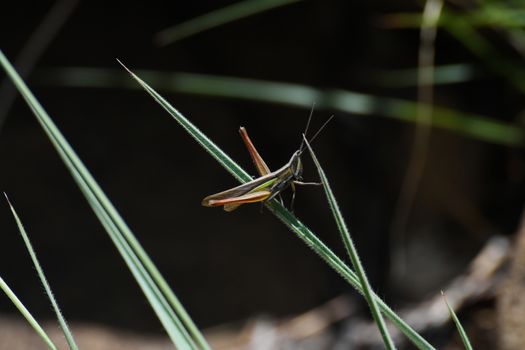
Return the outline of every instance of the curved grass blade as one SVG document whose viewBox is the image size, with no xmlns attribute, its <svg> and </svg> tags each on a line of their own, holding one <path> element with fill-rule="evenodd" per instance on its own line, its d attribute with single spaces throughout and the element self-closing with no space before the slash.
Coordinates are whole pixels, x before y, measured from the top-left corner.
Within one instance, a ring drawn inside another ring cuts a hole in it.
<svg viewBox="0 0 525 350">
<path fill-rule="evenodd" d="M 274 200 L 266 204 L 270 211 L 275 215 L 293 232 L 302 240 L 330 266 L 354 287 L 358 292 L 363 293 L 363 290 L 356 274 L 338 257 L 309 229 L 296 217 L 282 205 L 278 201 Z M 238 180 L 243 183 L 247 182 L 251 180 L 251 176 L 227 155 L 194 125 L 145 82 L 140 78 L 124 66 L 123 66 L 151 97 L 165 109 L 189 134 L 198 143 L 230 173 Z M 427 341 L 407 324 L 396 314 L 376 295 L 372 294 L 384 314 L 420 349 L 430 350 L 434 349 Z"/>
<path fill-rule="evenodd" d="M 27 309 L 1 277 L 0 278 L 0 287 L 15 306 L 37 333 L 41 337 L 48 347 L 50 349 L 54 350 L 58 350 L 57 346 L 56 346 L 38 323 Z"/>
<path fill-rule="evenodd" d="M 386 325 L 375 299 L 372 295 L 373 292 L 363 267 L 347 226 L 340 210 L 327 178 L 316 156 L 304 134 L 303 139 L 309 151 L 318 171 L 326 196 L 346 249 L 359 280 L 365 298 L 368 303 L 375 322 L 383 338 L 383 341 L 387 349 L 395 349 L 395 346 L 390 336 Z"/>
<path fill-rule="evenodd" d="M 58 320 L 70 349 L 74 350 L 78 350 L 78 347 L 75 341 L 72 333 L 65 319 L 62 314 L 52 291 L 41 266 L 23 225 L 19 217 L 11 203 L 6 193 L 4 194 L 24 242 L 32 260 L 33 264 L 37 271 L 39 277 L 47 295 L 51 303 Z"/>
<path fill-rule="evenodd" d="M 317 101 L 317 107 L 353 114 L 369 116 L 381 116 L 404 122 L 416 123 L 417 119 L 417 102 L 394 98 L 382 97 L 338 89 L 319 89 L 305 85 L 221 76 L 183 73 L 172 73 L 147 70 L 140 70 L 136 73 L 152 82 L 159 89 L 179 93 L 268 102 L 310 109 L 312 100 Z M 525 134 L 521 127 L 481 115 L 457 111 L 449 108 L 434 106 L 432 126 L 450 131 L 482 141 L 511 146 L 520 147 L 525 144 Z M 76 87 L 113 88 L 117 87 L 138 88 L 125 79 L 123 73 L 110 69 L 72 67 L 49 69 L 35 74 L 36 81 L 48 85 Z"/>
<path fill-rule="evenodd" d="M 466 350 L 473 350 L 472 346 L 468 337 L 456 314 L 453 309 L 448 302 L 445 293 L 442 291 L 441 293 L 448 309 L 450 315 L 454 322 L 462 340 Z"/>
<path fill-rule="evenodd" d="M 233 4 L 199 16 L 177 25 L 163 30 L 156 34 L 154 39 L 157 44 L 163 46 L 168 45 L 188 37 L 213 28 L 256 14 L 270 10 L 274 8 L 300 1 L 301 0 L 244 0 Z"/>
<path fill-rule="evenodd" d="M 19 90 L 31 109 L 84 195 L 129 268 L 174 344 L 180 349 L 209 349 L 209 346 L 160 273 L 131 231 L 87 169 L 83 164 L 64 137 L 6 58 L 0 49 L 0 63 Z"/>
</svg>

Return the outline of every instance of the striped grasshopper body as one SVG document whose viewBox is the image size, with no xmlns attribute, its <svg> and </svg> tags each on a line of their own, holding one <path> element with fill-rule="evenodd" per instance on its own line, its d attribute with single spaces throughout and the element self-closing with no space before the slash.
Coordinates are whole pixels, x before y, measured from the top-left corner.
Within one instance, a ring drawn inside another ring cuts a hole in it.
<svg viewBox="0 0 525 350">
<path fill-rule="evenodd" d="M 241 127 L 239 131 L 244 142 L 256 167 L 260 177 L 236 187 L 208 196 L 202 200 L 202 206 L 211 207 L 223 206 L 225 211 L 233 211 L 241 205 L 246 203 L 265 202 L 272 200 L 288 187 L 290 186 L 293 192 L 291 208 L 293 211 L 293 204 L 295 197 L 295 185 L 321 185 L 321 183 L 309 182 L 308 183 L 302 182 L 302 174 L 303 168 L 300 156 L 304 150 L 304 140 L 300 147 L 292 156 L 289 161 L 278 170 L 271 172 L 251 141 L 245 128 Z M 317 131 L 312 140 L 314 139 L 331 118 Z M 309 119 L 305 133 L 308 129 Z"/>
</svg>

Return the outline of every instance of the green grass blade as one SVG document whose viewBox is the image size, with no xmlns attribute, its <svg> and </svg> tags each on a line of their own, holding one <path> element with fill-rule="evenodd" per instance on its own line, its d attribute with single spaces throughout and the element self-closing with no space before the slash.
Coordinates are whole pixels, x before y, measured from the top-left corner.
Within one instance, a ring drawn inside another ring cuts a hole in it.
<svg viewBox="0 0 525 350">
<path fill-rule="evenodd" d="M 448 302 L 445 293 L 442 291 L 441 293 L 448 309 L 450 315 L 454 322 L 462 340 L 466 350 L 473 350 L 468 337 L 463 327 L 456 314 Z"/>
<path fill-rule="evenodd" d="M 381 116 L 404 122 L 417 123 L 417 102 L 394 98 L 382 97 L 338 89 L 319 89 L 305 85 L 249 79 L 197 74 L 160 72 L 147 70 L 141 70 L 136 73 L 152 83 L 156 88 L 178 93 L 249 100 L 274 103 L 311 109 L 311 101 L 317 101 L 316 107 L 343 112 L 345 117 L 351 114 L 369 116 Z M 511 146 L 523 146 L 525 142 L 525 132 L 517 125 L 503 122 L 481 115 L 457 111 L 449 108 L 434 106 L 432 126 L 450 131 L 482 141 Z M 52 69 L 36 74 L 36 81 L 48 85 L 103 88 L 101 87 L 113 88 L 117 87 L 136 88 L 119 72 L 109 69 L 71 67 Z"/>
<path fill-rule="evenodd" d="M 440 85 L 462 83 L 484 77 L 484 76 L 479 67 L 465 63 L 460 63 L 458 64 L 451 64 L 438 66 L 434 66 L 433 70 L 434 72 L 434 85 Z M 402 88 L 418 86 L 418 74 L 421 69 L 426 76 L 428 70 L 432 69 L 427 67 L 425 68 L 414 68 L 390 70 L 381 71 L 374 80 L 377 84 L 389 87 Z"/>
<path fill-rule="evenodd" d="M 0 278 L 0 287 L 15 306 L 19 311 L 26 319 L 31 326 L 43 340 L 45 342 L 49 349 L 58 350 L 56 346 L 38 323 L 27 309 L 1 277 Z"/>
<path fill-rule="evenodd" d="M 219 26 L 278 7 L 290 4 L 301 0 L 244 0 L 194 18 L 185 22 L 163 30 L 155 35 L 155 40 L 160 46 L 168 45 L 188 37 Z"/>
<path fill-rule="evenodd" d="M 62 159 L 112 240 L 132 273 L 173 342 L 177 345 L 178 349 L 209 349 L 209 347 L 201 334 L 149 257 L 119 214 L 53 122 L 0 50 L 0 63 L 19 90 Z"/>
<path fill-rule="evenodd" d="M 74 350 L 78 350 L 78 347 L 75 341 L 72 333 L 65 319 L 62 314 L 52 291 L 42 268 L 23 225 L 19 217 L 6 194 L 4 193 L 5 196 L 20 233 L 32 260 L 42 284 L 56 314 L 58 320 L 70 349 Z"/>
<path fill-rule="evenodd" d="M 267 204 L 268 209 L 273 213 L 315 252 L 331 267 L 345 279 L 356 289 L 361 293 L 363 293 L 362 287 L 356 274 L 338 257 L 310 230 L 278 201 L 275 200 Z M 139 77 L 125 67 L 124 67 L 131 75 L 153 98 L 158 103 L 214 158 L 229 172 L 237 179 L 241 182 L 246 182 L 252 180 L 251 176 L 228 156 L 193 124 L 172 106 L 160 95 Z M 373 294 L 373 296 L 384 313 L 419 349 L 430 350 L 434 348 L 422 337 L 390 309 L 377 295 Z"/>
<path fill-rule="evenodd" d="M 307 139 L 303 136 L 304 140 L 318 171 L 327 199 L 343 241 L 347 252 L 358 277 L 363 293 L 368 304 L 374 320 L 383 338 L 383 341 L 387 349 L 395 349 L 395 345 L 391 338 L 384 320 L 374 297 L 372 289 L 369 282 L 350 234 L 328 180 L 313 150 L 310 146 Z"/>
</svg>

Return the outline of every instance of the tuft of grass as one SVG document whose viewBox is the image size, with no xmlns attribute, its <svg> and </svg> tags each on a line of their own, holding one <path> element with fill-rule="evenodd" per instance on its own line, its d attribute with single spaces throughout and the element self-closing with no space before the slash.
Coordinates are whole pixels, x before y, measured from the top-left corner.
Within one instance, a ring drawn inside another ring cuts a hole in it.
<svg viewBox="0 0 525 350">
<path fill-rule="evenodd" d="M 34 250 L 23 225 L 18 215 L 10 201 L 6 193 L 3 193 L 7 201 L 11 211 L 30 256 L 35 267 L 38 275 L 53 308 L 70 349 L 74 350 L 78 350 L 78 347 L 75 341 L 72 333 L 60 309 L 52 291 Z"/>
<path fill-rule="evenodd" d="M 286 208 L 275 199 L 265 205 L 278 218 L 308 246 L 316 253 L 332 268 L 354 287 L 359 293 L 364 294 L 363 288 L 356 273 L 326 246 L 317 236 Z M 243 183 L 252 180 L 251 176 L 227 155 L 193 124 L 144 81 L 123 65 L 123 66 L 129 73 L 151 97 L 173 117 L 189 134 L 198 143 L 230 173 L 238 180 Z M 428 350 L 435 349 L 426 340 L 406 323 L 375 294 L 372 291 L 371 295 L 382 311 L 413 343 L 418 348 Z"/>
<path fill-rule="evenodd" d="M 301 0 L 244 0 L 193 18 L 187 21 L 161 31 L 155 35 L 154 40 L 158 45 L 164 46 L 213 28 L 241 19 L 279 7 L 284 6 Z"/>
<path fill-rule="evenodd" d="M 170 338 L 179 350 L 210 349 L 208 344 L 160 273 L 127 225 L 57 127 L 12 66 L 0 49 L 0 64 L 18 89 L 47 135 L 91 207 L 113 242 L 142 290 Z"/>
<path fill-rule="evenodd" d="M 391 338 L 383 318 L 376 301 L 373 297 L 373 291 L 361 262 L 347 226 L 345 222 L 327 178 L 314 152 L 304 134 L 303 139 L 317 168 L 327 199 L 343 241 L 347 252 L 361 284 L 364 296 L 369 306 L 375 322 L 383 338 L 383 341 L 387 349 L 395 349 L 395 345 Z"/>
<path fill-rule="evenodd" d="M 445 294 L 442 290 L 441 292 L 442 296 L 445 303 L 447 307 L 449 313 L 454 322 L 462 340 L 466 350 L 471 350 L 473 349 L 470 343 L 470 341 L 462 325 L 453 309 L 448 302 Z"/>
</svg>

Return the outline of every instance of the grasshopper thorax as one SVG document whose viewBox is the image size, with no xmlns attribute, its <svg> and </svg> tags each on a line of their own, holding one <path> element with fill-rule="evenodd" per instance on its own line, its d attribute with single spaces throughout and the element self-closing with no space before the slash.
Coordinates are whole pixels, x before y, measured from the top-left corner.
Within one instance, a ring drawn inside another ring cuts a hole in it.
<svg viewBox="0 0 525 350">
<path fill-rule="evenodd" d="M 291 159 L 290 162 L 290 169 L 295 180 L 302 180 L 302 176 L 303 168 L 300 156 L 302 152 L 299 150 L 293 154 Z"/>
</svg>

